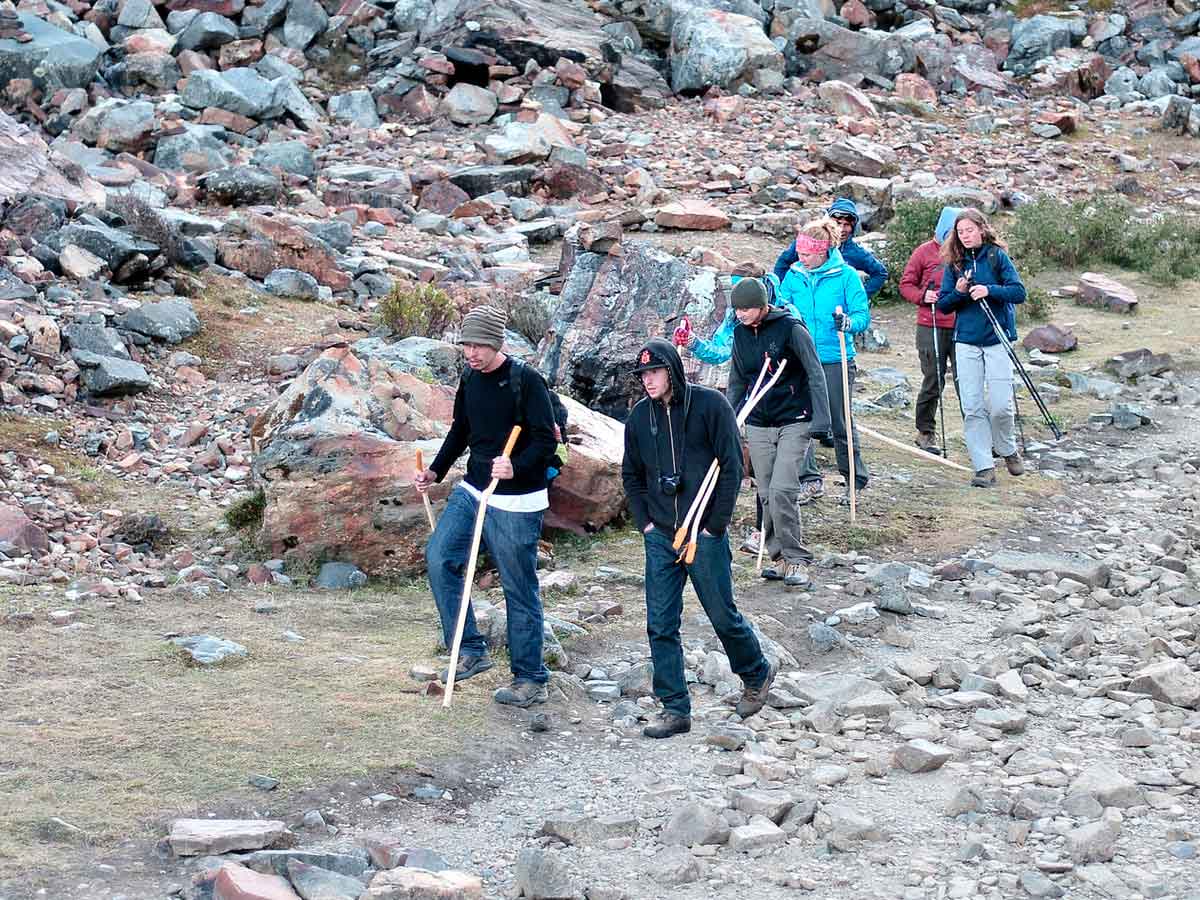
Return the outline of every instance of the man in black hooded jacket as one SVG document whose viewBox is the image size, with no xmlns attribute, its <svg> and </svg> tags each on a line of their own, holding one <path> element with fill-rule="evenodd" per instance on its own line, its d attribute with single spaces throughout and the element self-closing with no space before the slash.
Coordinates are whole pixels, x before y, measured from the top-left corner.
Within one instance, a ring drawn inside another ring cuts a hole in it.
<svg viewBox="0 0 1200 900">
<path fill-rule="evenodd" d="M 664 738 L 691 730 L 690 699 L 685 678 L 680 632 L 683 588 L 688 577 L 729 658 L 732 670 L 742 678 L 745 687 L 736 712 L 745 719 L 762 709 L 777 669 L 764 655 L 752 628 L 736 607 L 732 588 L 730 547 L 727 534 L 743 472 L 740 442 L 734 411 L 720 391 L 687 382 L 677 349 L 665 339 L 651 338 L 637 356 L 635 370 L 647 395 L 635 405 L 626 423 L 622 477 L 634 519 L 645 537 L 647 630 L 654 670 L 653 689 L 664 707 L 658 721 L 643 730 L 647 737 Z M 721 466 L 712 498 L 701 516 L 695 560 L 690 564 L 679 562 L 672 542 L 714 458 Z"/>
</svg>

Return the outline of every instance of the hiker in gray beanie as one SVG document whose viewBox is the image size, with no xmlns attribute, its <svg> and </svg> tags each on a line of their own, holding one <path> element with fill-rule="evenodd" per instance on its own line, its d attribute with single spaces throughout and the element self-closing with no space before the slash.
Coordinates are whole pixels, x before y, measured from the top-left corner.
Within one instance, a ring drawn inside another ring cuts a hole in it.
<svg viewBox="0 0 1200 900">
<path fill-rule="evenodd" d="M 473 309 L 464 317 L 458 343 L 486 346 L 498 351 L 502 348 L 507 322 L 507 313 L 499 308 L 483 305 Z"/>
<path fill-rule="evenodd" d="M 483 491 L 494 477 L 500 482 L 487 504 L 481 540 L 500 573 L 507 613 L 507 642 L 513 683 L 494 692 L 494 702 L 521 707 L 546 702 L 549 674 L 543 662 L 543 612 L 537 576 L 537 550 L 544 512 L 548 508 L 547 467 L 557 448 L 551 398 L 545 381 L 535 369 L 502 352 L 507 315 L 493 306 L 480 306 L 465 315 L 459 337 L 467 364 L 455 395 L 452 425 L 433 464 L 415 477 L 414 486 L 422 493 L 443 479 L 464 451 L 470 450 L 465 476 L 450 494 L 425 551 L 429 577 L 447 648 L 453 643 L 464 584 L 464 572 L 472 543 L 474 522 Z M 487 671 L 494 665 L 469 605 L 455 675 L 456 684 Z M 503 455 L 504 445 L 515 424 L 522 428 L 510 458 Z"/>
</svg>

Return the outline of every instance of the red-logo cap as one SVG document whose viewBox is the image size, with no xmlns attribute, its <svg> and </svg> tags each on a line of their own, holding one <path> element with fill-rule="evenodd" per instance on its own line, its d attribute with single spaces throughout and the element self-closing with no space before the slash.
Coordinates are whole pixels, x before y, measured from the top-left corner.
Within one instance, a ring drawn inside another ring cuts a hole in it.
<svg viewBox="0 0 1200 900">
<path fill-rule="evenodd" d="M 649 350 L 643 348 L 639 361 L 640 365 L 647 365 L 651 360 L 651 355 Z"/>
</svg>

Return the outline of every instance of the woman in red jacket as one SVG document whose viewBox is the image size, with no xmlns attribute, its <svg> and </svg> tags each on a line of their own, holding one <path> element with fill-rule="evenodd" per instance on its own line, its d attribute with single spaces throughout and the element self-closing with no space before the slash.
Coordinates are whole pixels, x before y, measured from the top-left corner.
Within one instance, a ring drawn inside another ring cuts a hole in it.
<svg viewBox="0 0 1200 900">
<path fill-rule="evenodd" d="M 935 436 L 935 418 L 948 363 L 954 380 L 956 395 L 958 390 L 958 378 L 954 355 L 954 335 L 955 315 L 938 312 L 934 307 L 942 280 L 943 266 L 940 256 L 940 246 L 949 233 L 960 209 L 945 206 L 942 211 L 935 230 L 935 237 L 919 245 L 909 259 L 900 282 L 900 292 L 904 298 L 918 307 L 916 343 L 923 379 L 916 403 L 915 423 L 918 434 L 915 444 L 925 451 L 936 454 L 940 452 Z M 934 337 L 935 325 L 937 329 L 936 353 Z"/>
</svg>

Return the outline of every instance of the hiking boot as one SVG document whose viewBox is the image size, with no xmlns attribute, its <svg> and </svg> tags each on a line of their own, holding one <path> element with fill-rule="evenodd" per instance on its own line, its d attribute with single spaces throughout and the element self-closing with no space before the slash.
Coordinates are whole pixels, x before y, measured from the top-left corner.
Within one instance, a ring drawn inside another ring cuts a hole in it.
<svg viewBox="0 0 1200 900">
<path fill-rule="evenodd" d="M 833 436 L 831 432 L 827 432 L 820 435 L 818 439 L 821 446 L 828 448 L 835 448 L 836 444 Z"/>
<path fill-rule="evenodd" d="M 769 662 L 769 671 L 762 683 L 753 688 L 747 685 L 743 689 L 742 696 L 736 706 L 735 710 L 742 719 L 746 719 L 760 711 L 766 703 L 769 691 L 777 674 L 779 667 L 778 662 Z"/>
<path fill-rule="evenodd" d="M 487 654 L 477 655 L 460 655 L 457 664 L 455 678 L 456 683 L 460 682 L 487 671 L 493 667 L 494 663 Z M 443 684 L 449 681 L 449 667 L 440 673 L 440 680 Z"/>
<path fill-rule="evenodd" d="M 848 486 L 838 500 L 838 506 L 849 507 L 850 503 L 850 491 Z M 861 503 L 862 495 L 865 489 L 865 485 L 856 488 L 856 504 Z"/>
<path fill-rule="evenodd" d="M 801 482 L 796 501 L 798 506 L 802 506 L 807 505 L 822 497 L 824 493 L 823 481 L 820 478 Z"/>
<path fill-rule="evenodd" d="M 786 586 L 793 587 L 802 587 L 810 584 L 810 578 L 805 564 L 797 562 L 793 563 L 787 565 L 783 579 Z"/>
<path fill-rule="evenodd" d="M 785 566 L 782 558 L 771 562 L 773 563 L 769 566 L 764 568 L 761 573 L 761 577 L 767 580 L 772 581 L 782 580 L 785 576 L 784 572 Z"/>
<path fill-rule="evenodd" d="M 510 686 L 497 690 L 493 695 L 494 702 L 504 705 L 509 705 L 524 708 L 546 702 L 548 698 L 548 693 L 546 685 L 522 679 L 516 679 Z"/>
<path fill-rule="evenodd" d="M 931 433 L 920 432 L 915 442 L 916 446 L 923 451 L 936 455 L 941 455 L 941 451 L 936 442 L 935 435 Z"/>
<path fill-rule="evenodd" d="M 757 554 L 759 547 L 759 543 L 761 539 L 761 532 L 756 530 L 751 532 L 745 539 L 740 546 L 740 551 L 752 554 Z"/>
<path fill-rule="evenodd" d="M 1020 476 L 1025 474 L 1025 468 L 1021 459 L 1018 453 L 1014 453 L 1004 458 L 1007 469 L 1010 475 L 1015 476 Z"/>
<path fill-rule="evenodd" d="M 654 739 L 665 739 L 677 734 L 681 734 L 689 732 L 691 728 L 691 716 L 680 715 L 669 711 L 663 711 L 657 717 L 654 723 L 645 727 L 643 731 L 643 736 Z"/>
<path fill-rule="evenodd" d="M 971 481 L 971 485 L 977 487 L 993 487 L 996 483 L 995 468 L 989 468 L 983 470 L 977 471 Z"/>
</svg>

